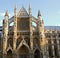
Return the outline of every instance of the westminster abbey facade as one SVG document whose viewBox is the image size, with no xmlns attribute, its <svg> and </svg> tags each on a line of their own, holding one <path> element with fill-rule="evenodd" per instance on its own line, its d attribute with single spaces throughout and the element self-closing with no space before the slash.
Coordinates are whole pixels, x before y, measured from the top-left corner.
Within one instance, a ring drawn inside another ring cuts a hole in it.
<svg viewBox="0 0 60 58">
<path fill-rule="evenodd" d="M 1 44 L 1 49 L 2 53 L 1 51 L 2 57 L 3 58 L 60 58 L 60 30 L 52 29 L 45 29 L 44 23 L 44 19 L 43 21 L 40 11 L 38 11 L 37 18 L 35 18 L 32 14 L 32 9 L 30 5 L 29 4 L 29 8 L 28 13 L 24 7 L 23 5 L 22 7 L 19 12 L 18 10 L 17 12 L 17 6 L 15 6 L 14 11 L 14 17 L 13 15 L 10 19 L 9 16 L 8 11 L 6 11 L 3 22 L 3 27 L 2 34 L 1 38 L 2 38 L 1 42 L 2 46 Z M 10 25 L 13 21 L 13 25 L 10 26 Z"/>
</svg>

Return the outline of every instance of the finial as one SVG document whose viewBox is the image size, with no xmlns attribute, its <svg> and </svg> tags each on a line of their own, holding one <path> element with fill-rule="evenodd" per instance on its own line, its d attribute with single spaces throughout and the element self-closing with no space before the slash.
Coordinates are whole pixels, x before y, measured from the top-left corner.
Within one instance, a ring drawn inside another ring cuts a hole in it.
<svg viewBox="0 0 60 58">
<path fill-rule="evenodd" d="M 15 4 L 15 8 L 13 9 L 17 9 L 17 4 Z"/>
<path fill-rule="evenodd" d="M 29 15 L 32 15 L 32 8 L 30 3 L 29 6 Z"/>
<path fill-rule="evenodd" d="M 22 4 L 23 9 L 24 7 L 24 5 Z"/>
<path fill-rule="evenodd" d="M 41 16 L 40 10 L 38 10 L 38 16 Z"/>
<path fill-rule="evenodd" d="M 15 4 L 14 11 L 14 16 L 17 16 L 17 4 Z"/>
<path fill-rule="evenodd" d="M 5 16 L 8 16 L 8 10 L 6 10 Z"/>
<path fill-rule="evenodd" d="M 29 6 L 30 10 L 32 8 L 30 3 Z"/>
</svg>

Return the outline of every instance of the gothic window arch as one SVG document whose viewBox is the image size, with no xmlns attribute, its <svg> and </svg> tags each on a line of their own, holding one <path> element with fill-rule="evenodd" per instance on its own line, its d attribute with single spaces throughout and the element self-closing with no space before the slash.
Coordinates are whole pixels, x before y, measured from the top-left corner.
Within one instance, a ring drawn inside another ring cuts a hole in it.
<svg viewBox="0 0 60 58">
<path fill-rule="evenodd" d="M 41 56 L 43 56 L 39 50 L 37 48 L 34 53 L 34 58 L 41 58 L 39 57 L 44 58 Z"/>
<path fill-rule="evenodd" d="M 29 51 L 28 47 L 27 47 L 24 45 L 22 45 L 18 51 L 19 57 L 20 58 L 29 58 Z"/>
</svg>

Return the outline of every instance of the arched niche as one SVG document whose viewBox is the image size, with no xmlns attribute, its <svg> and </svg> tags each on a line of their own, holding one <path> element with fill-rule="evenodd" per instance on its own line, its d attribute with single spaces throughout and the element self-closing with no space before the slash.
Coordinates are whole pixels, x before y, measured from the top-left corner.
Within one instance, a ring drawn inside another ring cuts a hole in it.
<svg viewBox="0 0 60 58">
<path fill-rule="evenodd" d="M 7 46 L 9 46 L 9 43 L 12 48 L 13 46 L 13 38 L 8 38 L 8 42 Z"/>
<path fill-rule="evenodd" d="M 34 53 L 34 58 L 43 58 L 43 56 L 42 52 L 40 52 L 37 48 Z"/>
<path fill-rule="evenodd" d="M 34 37 L 33 39 L 34 47 L 38 46 L 39 48 L 40 46 L 40 42 L 38 37 Z"/>
<path fill-rule="evenodd" d="M 29 58 L 29 51 L 28 47 L 27 47 L 24 45 L 22 45 L 18 51 L 19 58 Z"/>
<path fill-rule="evenodd" d="M 7 58 L 13 58 L 13 55 L 11 50 L 8 50 L 7 53 Z"/>
</svg>

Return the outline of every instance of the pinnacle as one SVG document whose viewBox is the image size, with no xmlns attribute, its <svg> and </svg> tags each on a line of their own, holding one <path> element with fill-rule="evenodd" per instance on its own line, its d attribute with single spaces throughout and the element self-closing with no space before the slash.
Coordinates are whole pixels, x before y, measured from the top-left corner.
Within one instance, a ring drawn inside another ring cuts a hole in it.
<svg viewBox="0 0 60 58">
<path fill-rule="evenodd" d="M 38 16 L 41 16 L 40 10 L 38 10 Z"/>
<path fill-rule="evenodd" d="M 6 10 L 5 16 L 8 16 L 8 10 Z"/>
</svg>

